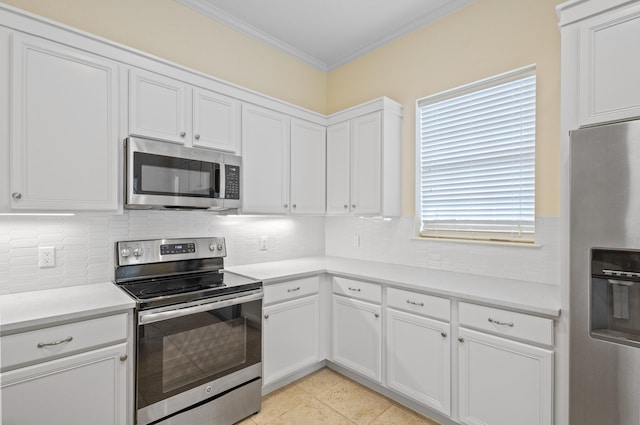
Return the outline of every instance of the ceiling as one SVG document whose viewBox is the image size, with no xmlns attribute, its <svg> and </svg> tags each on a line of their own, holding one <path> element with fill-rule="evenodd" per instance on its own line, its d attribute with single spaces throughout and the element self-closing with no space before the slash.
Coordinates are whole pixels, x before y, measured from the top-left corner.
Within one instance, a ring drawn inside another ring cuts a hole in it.
<svg viewBox="0 0 640 425">
<path fill-rule="evenodd" d="M 175 0 L 180 3 L 219 22 L 258 39 L 323 71 L 330 71 L 396 39 L 447 15 L 471 3 L 476 0 Z"/>
</svg>

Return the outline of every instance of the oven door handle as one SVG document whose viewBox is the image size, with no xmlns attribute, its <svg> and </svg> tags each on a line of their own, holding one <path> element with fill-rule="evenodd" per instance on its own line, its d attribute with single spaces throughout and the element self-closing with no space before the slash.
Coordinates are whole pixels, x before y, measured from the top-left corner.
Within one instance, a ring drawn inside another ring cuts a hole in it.
<svg viewBox="0 0 640 425">
<path fill-rule="evenodd" d="M 237 297 L 220 301 L 197 305 L 192 307 L 181 308 L 173 310 L 159 312 L 155 313 L 151 312 L 140 312 L 138 318 L 138 324 L 141 325 L 178 318 L 198 313 L 222 308 L 258 300 L 263 298 L 263 293 L 259 292 L 251 295 Z"/>
</svg>

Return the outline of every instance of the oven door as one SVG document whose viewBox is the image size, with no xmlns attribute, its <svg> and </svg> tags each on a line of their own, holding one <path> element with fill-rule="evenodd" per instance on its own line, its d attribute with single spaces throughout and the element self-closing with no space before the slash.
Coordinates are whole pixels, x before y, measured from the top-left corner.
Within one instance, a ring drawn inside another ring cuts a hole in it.
<svg viewBox="0 0 640 425">
<path fill-rule="evenodd" d="M 206 150 L 182 147 L 163 142 L 129 138 L 126 141 L 126 160 L 127 208 L 179 207 L 194 208 L 202 208 L 223 207 L 221 191 L 223 162 L 224 158 L 223 154 Z"/>
<path fill-rule="evenodd" d="M 185 305 L 138 312 L 137 371 L 137 424 L 148 424 L 207 401 L 212 400 L 229 391 L 260 379 L 261 375 L 261 326 L 262 290 L 241 296 Z"/>
</svg>

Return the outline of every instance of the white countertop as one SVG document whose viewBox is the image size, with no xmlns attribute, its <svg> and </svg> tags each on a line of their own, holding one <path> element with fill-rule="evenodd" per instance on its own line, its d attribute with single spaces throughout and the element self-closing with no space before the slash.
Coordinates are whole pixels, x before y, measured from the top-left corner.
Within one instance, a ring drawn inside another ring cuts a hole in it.
<svg viewBox="0 0 640 425">
<path fill-rule="evenodd" d="M 58 323 L 83 319 L 123 311 L 132 310 L 135 306 L 135 302 L 121 290 L 112 283 L 104 283 L 83 285 L 38 291 L 9 294 L 0 296 L 0 335 L 53 325 Z"/>
<path fill-rule="evenodd" d="M 364 279 L 402 288 L 411 289 L 464 301 L 505 308 L 555 318 L 560 316 L 560 286 L 500 278 L 376 262 L 333 257 L 308 257 L 299 259 L 225 267 L 226 270 L 260 280 L 266 285 L 291 278 L 318 273 L 328 273 L 356 279 Z"/>
</svg>

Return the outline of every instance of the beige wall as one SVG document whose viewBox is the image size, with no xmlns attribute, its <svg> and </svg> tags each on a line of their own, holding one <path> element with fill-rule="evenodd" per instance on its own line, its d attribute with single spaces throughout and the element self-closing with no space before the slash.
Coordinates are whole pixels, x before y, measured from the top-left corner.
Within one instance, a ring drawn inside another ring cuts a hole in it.
<svg viewBox="0 0 640 425">
<path fill-rule="evenodd" d="M 261 42 L 230 29 L 183 6 L 173 0 L 1 0 L 5 3 L 106 38 L 242 86 L 321 113 L 326 113 L 327 74 L 301 62 Z"/>
<path fill-rule="evenodd" d="M 384 95 L 404 104 L 402 171 L 403 189 L 403 215 L 413 215 L 415 207 L 415 99 L 533 63 L 537 65 L 538 80 L 536 198 L 536 213 L 540 216 L 559 216 L 560 204 L 559 102 L 560 66 L 559 55 L 560 41 L 555 8 L 562 0 L 478 0 L 470 6 L 431 25 L 419 30 L 338 69 L 326 74 L 264 44 L 206 18 L 171 0 L 3 0 L 6 3 L 67 24 L 260 92 L 321 113 L 329 113 Z"/>
<path fill-rule="evenodd" d="M 537 64 L 537 75 L 536 212 L 537 216 L 554 216 L 560 213 L 560 85 L 560 39 L 555 8 L 560 0 L 477 0 L 474 4 L 433 24 L 404 37 L 328 74 L 327 108 L 330 113 L 379 96 L 388 96 L 404 105 L 403 140 L 403 215 L 414 215 L 415 205 L 415 102 L 419 98 L 530 64 Z"/>
</svg>

